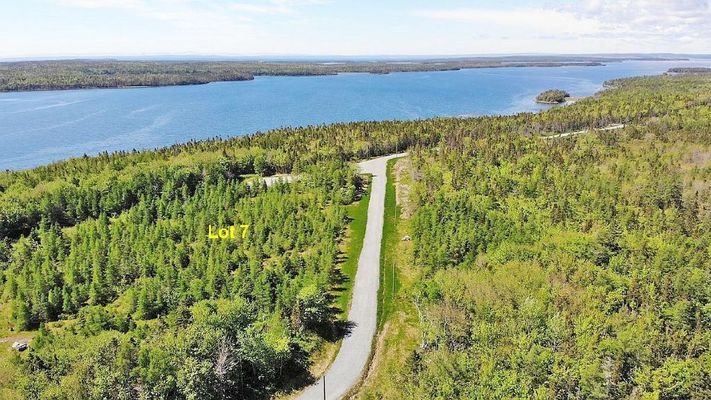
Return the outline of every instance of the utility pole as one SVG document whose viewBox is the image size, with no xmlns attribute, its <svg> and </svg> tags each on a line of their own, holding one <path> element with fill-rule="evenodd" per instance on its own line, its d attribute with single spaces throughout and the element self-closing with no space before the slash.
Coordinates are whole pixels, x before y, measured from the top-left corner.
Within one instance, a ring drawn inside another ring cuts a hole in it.
<svg viewBox="0 0 711 400">
<path fill-rule="evenodd" d="M 326 400 L 326 388 L 325 377 L 325 373 L 322 378 L 323 394 L 323 400 Z"/>
<path fill-rule="evenodd" d="M 393 295 L 392 293 L 393 300 L 394 302 L 394 294 L 396 283 L 396 264 L 394 261 L 393 266 L 393 282 L 392 289 Z"/>
<path fill-rule="evenodd" d="M 383 284 L 382 288 L 382 292 L 381 307 L 381 313 L 383 308 L 384 310 L 384 305 L 386 297 L 386 293 L 385 292 L 386 289 Z M 387 280 L 386 279 L 386 274 L 387 268 L 386 270 L 387 264 L 387 259 L 385 259 L 383 264 L 383 281 Z"/>
</svg>

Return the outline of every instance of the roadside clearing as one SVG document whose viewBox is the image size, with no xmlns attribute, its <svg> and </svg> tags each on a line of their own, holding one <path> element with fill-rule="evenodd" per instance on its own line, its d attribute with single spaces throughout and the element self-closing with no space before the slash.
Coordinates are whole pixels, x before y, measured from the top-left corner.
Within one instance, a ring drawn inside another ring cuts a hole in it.
<svg viewBox="0 0 711 400">
<path fill-rule="evenodd" d="M 606 127 L 602 128 L 594 129 L 588 129 L 551 135 L 542 136 L 547 139 L 550 138 L 559 138 L 577 135 L 587 133 L 598 131 L 608 131 L 621 129 L 625 127 L 625 124 L 611 124 Z"/>
</svg>

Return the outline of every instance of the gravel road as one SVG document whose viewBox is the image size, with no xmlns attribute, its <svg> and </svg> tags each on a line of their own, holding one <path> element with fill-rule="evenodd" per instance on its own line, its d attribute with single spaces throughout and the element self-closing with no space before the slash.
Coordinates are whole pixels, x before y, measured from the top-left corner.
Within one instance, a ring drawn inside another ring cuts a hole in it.
<svg viewBox="0 0 711 400">
<path fill-rule="evenodd" d="M 377 300 L 380 273 L 380 252 L 383 227 L 387 161 L 393 158 L 401 157 L 406 154 L 397 154 L 378 158 L 362 162 L 358 164 L 362 173 L 373 175 L 364 243 L 358 262 L 348 319 L 354 325 L 349 335 L 343 339 L 339 352 L 334 361 L 325 373 L 325 387 L 326 399 L 341 399 L 359 381 L 367 366 L 376 329 L 377 319 Z M 296 399 L 302 400 L 319 400 L 324 398 L 323 378 L 303 391 Z"/>
</svg>

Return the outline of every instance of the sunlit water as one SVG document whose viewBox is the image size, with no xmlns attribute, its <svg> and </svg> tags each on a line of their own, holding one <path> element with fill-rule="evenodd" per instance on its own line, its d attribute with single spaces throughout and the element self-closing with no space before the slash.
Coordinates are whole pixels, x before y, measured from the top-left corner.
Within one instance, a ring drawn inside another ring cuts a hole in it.
<svg viewBox="0 0 711 400">
<path fill-rule="evenodd" d="M 711 60 L 684 62 L 623 62 L 597 67 L 517 68 L 476 69 L 445 72 L 399 73 L 385 75 L 359 74 L 307 77 L 257 77 L 254 81 L 226 82 L 192 86 L 122 89 L 102 89 L 9 93 L 0 93 L 0 169 L 22 169 L 70 157 L 107 151 L 154 148 L 195 139 L 241 135 L 280 127 L 369 120 L 416 119 L 438 116 L 466 116 L 542 110 L 545 106 L 534 103 L 535 96 L 544 89 L 557 88 L 566 90 L 574 96 L 590 95 L 601 89 L 605 80 L 627 76 L 659 74 L 674 66 L 711 66 Z"/>
</svg>

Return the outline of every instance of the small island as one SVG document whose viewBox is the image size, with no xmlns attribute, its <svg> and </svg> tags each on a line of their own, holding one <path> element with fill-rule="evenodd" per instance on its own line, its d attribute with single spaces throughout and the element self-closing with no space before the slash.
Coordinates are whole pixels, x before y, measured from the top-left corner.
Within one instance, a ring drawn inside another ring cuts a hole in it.
<svg viewBox="0 0 711 400">
<path fill-rule="evenodd" d="M 539 94 L 536 98 L 536 102 L 542 104 L 560 104 L 565 102 L 571 95 L 565 91 L 557 89 L 550 89 L 552 90 L 547 90 Z"/>
</svg>

